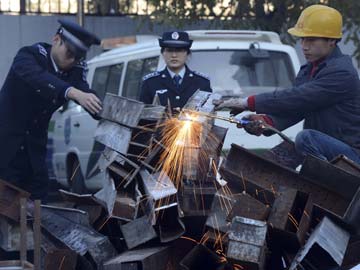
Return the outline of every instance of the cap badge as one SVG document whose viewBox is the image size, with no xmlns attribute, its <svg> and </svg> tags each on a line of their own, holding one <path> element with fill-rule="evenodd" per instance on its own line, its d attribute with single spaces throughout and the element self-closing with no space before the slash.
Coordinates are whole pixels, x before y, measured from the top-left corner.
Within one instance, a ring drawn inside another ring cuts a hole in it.
<svg viewBox="0 0 360 270">
<path fill-rule="evenodd" d="M 179 33 L 177 32 L 173 32 L 171 36 L 173 38 L 171 39 L 178 40 L 179 38 Z"/>
</svg>

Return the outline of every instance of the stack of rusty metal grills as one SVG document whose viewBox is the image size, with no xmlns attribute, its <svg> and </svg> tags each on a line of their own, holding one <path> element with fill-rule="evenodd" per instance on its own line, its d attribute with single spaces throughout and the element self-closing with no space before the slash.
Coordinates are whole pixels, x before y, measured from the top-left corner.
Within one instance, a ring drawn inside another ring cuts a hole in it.
<svg viewBox="0 0 360 270">
<path fill-rule="evenodd" d="M 342 155 L 329 163 L 310 156 L 305 159 L 299 172 L 279 163 L 277 158 L 271 158 L 272 152 L 257 154 L 234 144 L 221 164 L 221 145 L 228 131 L 207 120 L 198 120 L 211 125 L 202 136 L 198 151 L 206 154 L 206 159 L 192 152 L 194 166 L 184 167 L 182 185 L 174 185 L 172 179 L 161 174 L 161 167 L 158 163 L 160 154 L 166 150 L 159 136 L 159 130 L 166 114 L 163 107 L 146 105 L 136 101 L 112 95 L 106 95 L 100 123 L 95 135 L 96 142 L 106 146 L 95 169 L 105 171 L 104 187 L 95 194 L 78 194 L 60 191 L 71 208 L 43 206 L 41 210 L 42 242 L 42 269 L 167 270 L 179 269 L 192 270 L 251 269 L 266 270 L 296 269 L 319 270 L 349 269 L 360 262 L 360 167 Z M 199 90 L 190 100 L 185 108 L 189 111 L 213 112 L 212 100 L 219 97 Z M 292 148 L 288 144 L 286 152 Z"/>
</svg>

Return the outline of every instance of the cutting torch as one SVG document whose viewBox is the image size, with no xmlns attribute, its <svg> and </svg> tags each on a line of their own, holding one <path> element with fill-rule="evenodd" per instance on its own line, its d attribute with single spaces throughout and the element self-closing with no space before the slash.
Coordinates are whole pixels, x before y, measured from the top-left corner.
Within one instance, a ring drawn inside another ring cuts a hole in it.
<svg viewBox="0 0 360 270">
<path fill-rule="evenodd" d="M 253 121 L 246 119 L 241 118 L 238 116 L 225 117 L 214 114 L 203 112 L 183 109 L 181 112 L 180 119 L 189 120 L 194 120 L 190 118 L 192 117 L 186 115 L 186 114 L 190 114 L 202 116 L 214 119 L 217 119 L 237 124 L 238 126 L 243 127 L 253 122 Z M 295 143 L 286 135 L 282 132 L 270 125 L 260 120 L 257 120 L 261 122 L 262 123 L 259 123 L 264 130 L 267 130 L 273 132 L 277 134 L 285 141 L 291 144 Z"/>
</svg>

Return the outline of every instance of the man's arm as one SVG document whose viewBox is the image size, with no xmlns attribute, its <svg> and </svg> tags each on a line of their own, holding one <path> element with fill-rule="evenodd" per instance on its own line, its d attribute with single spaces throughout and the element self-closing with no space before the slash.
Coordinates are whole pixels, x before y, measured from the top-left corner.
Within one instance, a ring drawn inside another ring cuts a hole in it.
<svg viewBox="0 0 360 270">
<path fill-rule="evenodd" d="M 60 79 L 53 74 L 49 72 L 40 64 L 44 61 L 42 65 L 47 65 L 47 57 L 39 54 L 36 47 L 23 47 L 18 53 L 15 57 L 13 63 L 11 67 L 12 71 L 22 80 L 24 80 L 27 84 L 31 85 L 34 90 L 43 98 L 47 99 L 50 101 L 57 98 L 61 97 L 63 98 L 67 89 L 72 86 L 70 84 Z"/>
<path fill-rule="evenodd" d="M 276 114 L 291 114 L 295 115 L 299 114 L 305 114 L 309 112 L 325 108 L 341 102 L 347 99 L 350 99 L 356 95 L 359 88 L 359 80 L 356 75 L 346 70 L 337 70 L 329 66 L 319 77 L 299 86 L 284 90 L 276 91 L 272 93 L 265 93 L 254 96 L 254 106 L 257 113 Z"/>
<path fill-rule="evenodd" d="M 102 108 L 100 99 L 94 94 L 85 92 L 73 87 L 71 87 L 68 92 L 67 94 L 67 98 L 74 100 L 87 110 L 90 113 L 94 115 L 98 113 L 99 113 Z"/>
<path fill-rule="evenodd" d="M 73 100 L 77 102 L 92 114 L 98 113 L 101 109 L 101 103 L 95 94 L 84 92 L 74 87 L 69 83 L 62 80 L 45 69 L 41 64 L 42 60 L 46 66 L 48 60 L 46 56 L 38 54 L 37 47 L 24 47 L 19 51 L 14 60 L 12 68 L 16 75 L 30 85 L 41 97 L 51 101 L 55 99 L 63 98 L 65 97 Z M 87 83 L 83 82 L 84 91 L 90 91 Z M 80 82 L 81 77 L 79 79 Z"/>
</svg>

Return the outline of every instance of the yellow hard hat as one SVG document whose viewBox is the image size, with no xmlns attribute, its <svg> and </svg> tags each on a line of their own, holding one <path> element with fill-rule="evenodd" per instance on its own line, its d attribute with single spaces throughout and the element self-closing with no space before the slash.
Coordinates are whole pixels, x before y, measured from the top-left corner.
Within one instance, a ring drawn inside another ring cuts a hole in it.
<svg viewBox="0 0 360 270">
<path fill-rule="evenodd" d="M 342 37 L 342 17 L 340 13 L 335 9 L 324 5 L 313 5 L 304 9 L 301 14 L 295 26 L 295 27 L 288 29 L 288 33 L 295 36 L 302 37 L 321 37 L 339 39 Z"/>
</svg>

